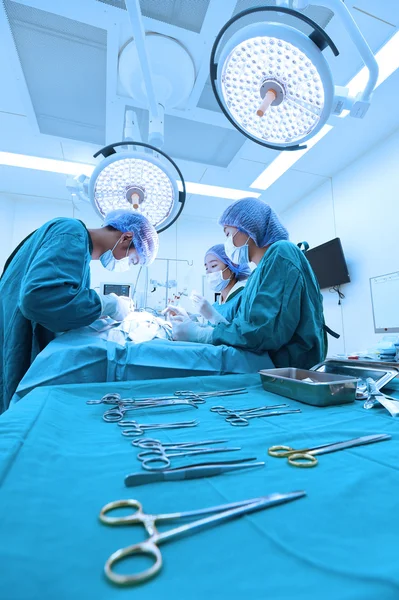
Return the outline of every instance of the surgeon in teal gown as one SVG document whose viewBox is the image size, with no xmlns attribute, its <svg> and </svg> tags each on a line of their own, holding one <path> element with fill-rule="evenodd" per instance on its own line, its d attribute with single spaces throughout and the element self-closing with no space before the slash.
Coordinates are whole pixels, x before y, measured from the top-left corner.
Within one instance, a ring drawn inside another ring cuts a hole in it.
<svg viewBox="0 0 399 600">
<path fill-rule="evenodd" d="M 106 214 L 103 228 L 88 230 L 82 222 L 76 219 L 60 218 L 47 222 L 24 240 L 7 260 L 0 282 L 0 413 L 7 409 L 18 384 L 39 352 L 54 338 L 56 333 L 79 328 L 91 324 L 101 316 L 108 316 L 120 322 L 130 311 L 131 307 L 127 300 L 112 294 L 104 296 L 90 288 L 90 261 L 98 258 L 106 269 L 118 271 L 129 269 L 131 264 L 150 264 L 155 257 L 158 249 L 158 237 L 154 228 L 145 217 L 131 211 L 117 210 Z"/>
<path fill-rule="evenodd" d="M 250 276 L 242 295 L 240 307 L 236 315 L 230 323 L 220 323 L 213 327 L 203 327 L 186 319 L 175 317 L 173 321 L 174 339 L 187 341 L 227 345 L 259 353 L 267 351 L 276 367 L 288 367 L 309 368 L 325 359 L 327 346 L 321 293 L 315 276 L 305 256 L 296 245 L 288 241 L 288 233 L 274 212 L 268 205 L 257 199 L 247 198 L 230 205 L 219 220 L 226 236 L 225 247 L 227 256 L 236 264 L 253 262 L 258 266 Z"/>
</svg>

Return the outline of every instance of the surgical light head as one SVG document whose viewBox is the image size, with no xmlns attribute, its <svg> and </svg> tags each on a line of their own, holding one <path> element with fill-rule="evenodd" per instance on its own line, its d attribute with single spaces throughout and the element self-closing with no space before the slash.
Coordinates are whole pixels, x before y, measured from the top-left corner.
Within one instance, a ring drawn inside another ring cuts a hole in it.
<svg viewBox="0 0 399 600">
<path fill-rule="evenodd" d="M 216 39 L 212 50 L 210 67 L 212 87 L 218 102 L 225 115 L 236 128 L 253 141 L 276 150 L 295 150 L 316 134 L 333 114 L 340 114 L 344 108 L 356 105 L 355 99 L 348 98 L 347 90 L 334 86 L 331 70 L 323 52 L 328 46 L 336 57 L 339 51 L 322 28 L 300 12 L 283 7 L 289 3 L 283 0 L 278 7 L 265 6 L 248 9 L 233 17 L 222 29 Z M 370 99 L 370 84 L 363 100 L 357 103 L 353 116 L 364 116 Z M 348 30 L 358 32 L 363 44 L 367 46 L 351 17 L 343 19 Z M 294 17 L 296 27 L 278 21 L 277 15 Z M 317 4 L 331 7 L 336 3 L 342 4 L 341 0 L 318 0 Z M 308 36 L 299 29 L 302 21 L 313 30 Z M 248 22 L 248 14 L 253 21 L 254 15 L 261 18 L 261 22 Z M 346 8 L 339 9 L 340 16 L 346 17 Z M 370 80 L 375 78 L 370 67 Z M 359 41 L 354 33 L 354 42 Z M 294 6 L 299 2 L 294 0 Z"/>
<path fill-rule="evenodd" d="M 176 164 L 164 153 L 158 149 L 148 144 L 136 142 L 121 142 L 102 149 L 95 157 L 101 154 L 105 157 L 94 171 L 91 177 L 89 187 L 89 196 L 95 210 L 103 219 L 109 211 L 116 209 L 128 209 L 133 210 L 145 216 L 157 231 L 163 231 L 175 222 L 181 212 L 184 205 L 186 193 L 184 179 Z M 133 146 L 131 150 L 115 151 L 121 146 Z"/>
</svg>

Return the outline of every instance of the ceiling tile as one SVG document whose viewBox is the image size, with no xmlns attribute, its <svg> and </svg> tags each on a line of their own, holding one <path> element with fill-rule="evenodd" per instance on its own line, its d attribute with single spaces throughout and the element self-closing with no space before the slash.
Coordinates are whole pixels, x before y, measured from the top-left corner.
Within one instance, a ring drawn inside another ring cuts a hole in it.
<svg viewBox="0 0 399 600">
<path fill-rule="evenodd" d="M 105 120 L 106 43 L 107 31 L 8 0 L 4 1 L 15 43 L 40 130 L 44 133 L 82 141 L 87 141 L 100 144 L 104 142 Z"/>
</svg>

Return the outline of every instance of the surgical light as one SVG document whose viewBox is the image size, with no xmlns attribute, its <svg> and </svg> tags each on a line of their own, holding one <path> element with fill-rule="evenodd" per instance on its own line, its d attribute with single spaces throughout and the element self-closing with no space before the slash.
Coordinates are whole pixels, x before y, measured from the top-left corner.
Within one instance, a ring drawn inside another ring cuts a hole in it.
<svg viewBox="0 0 399 600">
<path fill-rule="evenodd" d="M 110 211 L 116 209 L 130 209 L 135 210 L 146 216 L 159 232 L 163 231 L 174 223 L 182 211 L 186 196 L 186 186 L 181 172 L 172 159 L 165 153 L 151 145 L 139 142 L 130 142 L 124 141 L 105 147 L 93 156 L 96 158 L 101 154 L 104 158 L 94 170 L 89 183 L 89 197 L 96 212 L 103 218 Z M 133 146 L 132 150 L 117 151 L 114 149 L 121 146 Z"/>
<path fill-rule="evenodd" d="M 266 147 L 277 150 L 298 150 L 306 147 L 301 145 L 321 131 L 331 114 L 337 115 L 347 108 L 352 110 L 352 116 L 363 117 L 367 110 L 378 70 L 373 56 L 346 8 L 338 10 L 359 49 L 369 71 L 369 77 L 363 94 L 356 98 L 350 98 L 347 89 L 335 87 L 329 65 L 323 53 L 328 46 L 336 57 L 339 53 L 332 40 L 320 26 L 298 11 L 282 6 L 286 1 L 280 0 L 280 7 L 267 6 L 251 8 L 241 12 L 227 22 L 217 36 L 211 54 L 210 68 L 211 82 L 215 96 L 224 114 L 235 127 L 250 139 Z M 309 36 L 293 26 L 265 19 L 260 22 L 245 24 L 246 17 L 273 13 L 287 15 L 305 23 L 312 30 Z M 342 0 L 318 0 L 317 4 L 332 7 Z M 294 0 L 294 4 L 303 7 L 309 4 L 304 0 Z"/>
</svg>

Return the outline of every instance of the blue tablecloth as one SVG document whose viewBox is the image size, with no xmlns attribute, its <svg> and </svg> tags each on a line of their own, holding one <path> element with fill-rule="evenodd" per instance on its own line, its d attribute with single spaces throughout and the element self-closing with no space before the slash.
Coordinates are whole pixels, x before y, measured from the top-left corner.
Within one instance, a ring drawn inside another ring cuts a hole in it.
<svg viewBox="0 0 399 600">
<path fill-rule="evenodd" d="M 211 400 L 197 410 L 158 409 L 134 414 L 136 419 L 145 423 L 199 418 L 198 428 L 157 432 L 162 441 L 225 439 L 230 446 L 242 445 L 242 451 L 204 457 L 208 459 L 254 456 L 267 461 L 267 467 L 204 479 L 153 484 L 135 488 L 124 488 L 124 475 L 140 470 L 135 450 L 116 425 L 105 423 L 101 417 L 106 406 L 86 406 L 86 399 L 96 399 L 111 391 L 137 396 L 170 393 L 182 388 L 182 379 L 38 388 L 0 417 L 0 533 L 1 596 L 2 600 L 114 600 L 126 598 L 155 599 L 228 600 L 395 600 L 399 599 L 398 538 L 398 467 L 399 445 L 398 423 L 382 409 L 365 411 L 360 404 L 320 409 L 288 401 L 291 407 L 301 407 L 302 413 L 251 421 L 247 428 L 234 428 L 208 409 L 213 405 L 256 406 L 287 401 L 262 390 L 257 376 L 228 376 L 184 379 L 184 388 L 199 391 L 246 386 L 249 392 L 246 396 Z M 307 492 L 307 498 L 253 514 L 160 546 L 165 567 L 157 577 L 137 588 L 119 589 L 108 582 L 103 575 L 103 564 L 112 551 L 143 539 L 144 533 L 134 527 L 106 527 L 98 521 L 99 510 L 110 501 L 123 498 L 137 498 L 147 512 L 153 513 L 195 509 L 267 494 L 302 489 Z M 319 465 L 312 469 L 293 469 L 285 460 L 267 457 L 268 446 L 283 443 L 300 448 L 372 433 L 392 433 L 392 440 L 319 457 Z M 191 459 L 176 459 L 172 466 L 195 461 Z"/>
<path fill-rule="evenodd" d="M 33 389 L 39 386 L 59 385 L 77 383 L 87 384 L 91 383 L 169 378 L 194 376 L 255 373 L 262 369 L 273 368 L 273 364 L 268 354 L 259 355 L 228 346 L 216 346 L 185 342 L 173 342 L 160 339 L 138 344 L 131 342 L 120 344 L 108 340 L 106 334 L 98 333 L 86 327 L 81 330 L 68 332 L 53 340 L 37 357 L 20 383 L 12 402 L 17 402 Z"/>
</svg>

